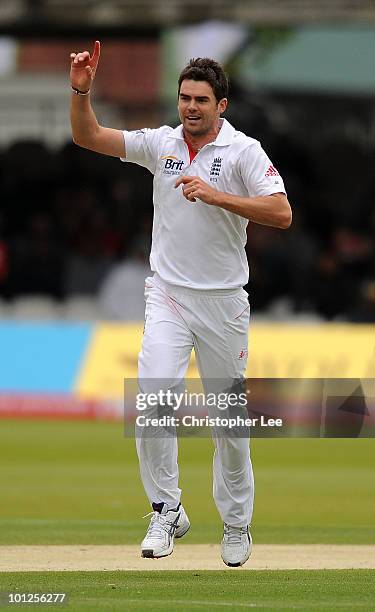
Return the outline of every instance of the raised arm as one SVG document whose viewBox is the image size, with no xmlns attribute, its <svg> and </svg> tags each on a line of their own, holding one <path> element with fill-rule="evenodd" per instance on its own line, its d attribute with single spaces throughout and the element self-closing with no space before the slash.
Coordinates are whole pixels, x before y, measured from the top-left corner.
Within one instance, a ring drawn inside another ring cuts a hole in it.
<svg viewBox="0 0 375 612">
<path fill-rule="evenodd" d="M 73 141 L 78 145 L 96 152 L 117 157 L 125 157 L 126 153 L 123 134 L 121 130 L 113 129 L 100 126 L 91 105 L 90 98 L 90 91 L 96 72 L 100 55 L 100 41 L 95 41 L 94 50 L 91 57 L 88 51 L 76 53 L 71 53 L 70 57 L 71 61 L 70 76 L 72 89 L 71 106 L 71 122 Z"/>
</svg>

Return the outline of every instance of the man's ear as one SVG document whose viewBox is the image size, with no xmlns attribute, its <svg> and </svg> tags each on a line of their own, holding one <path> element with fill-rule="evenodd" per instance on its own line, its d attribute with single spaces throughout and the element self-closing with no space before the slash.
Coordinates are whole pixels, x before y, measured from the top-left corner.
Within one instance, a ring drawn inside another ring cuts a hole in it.
<svg viewBox="0 0 375 612">
<path fill-rule="evenodd" d="M 218 109 L 221 115 L 225 111 L 228 105 L 228 101 L 227 98 L 224 98 L 220 100 L 218 104 Z"/>
</svg>

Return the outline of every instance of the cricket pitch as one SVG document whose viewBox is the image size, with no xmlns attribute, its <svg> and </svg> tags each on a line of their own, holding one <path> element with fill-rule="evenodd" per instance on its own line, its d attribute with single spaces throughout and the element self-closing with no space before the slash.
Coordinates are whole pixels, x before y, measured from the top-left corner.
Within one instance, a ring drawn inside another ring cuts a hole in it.
<svg viewBox="0 0 375 612">
<path fill-rule="evenodd" d="M 0 572 L 43 571 L 65 571 L 164 570 L 222 570 L 226 568 L 221 559 L 219 545 L 201 544 L 185 545 L 181 543 L 176 545 L 173 555 L 157 560 L 141 558 L 139 546 L 128 545 L 32 545 L 0 546 Z M 280 545 L 260 544 L 254 546 L 251 557 L 243 568 L 247 570 L 278 570 L 301 569 L 313 570 L 330 569 L 375 569 L 375 545 L 324 545 L 320 544 L 302 545 Z"/>
</svg>

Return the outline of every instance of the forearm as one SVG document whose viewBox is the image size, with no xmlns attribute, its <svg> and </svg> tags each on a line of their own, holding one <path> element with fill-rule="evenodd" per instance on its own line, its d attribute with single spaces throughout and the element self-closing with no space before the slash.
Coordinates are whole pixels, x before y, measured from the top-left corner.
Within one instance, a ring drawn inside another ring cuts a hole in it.
<svg viewBox="0 0 375 612">
<path fill-rule="evenodd" d="M 217 191 L 215 195 L 213 204 L 228 211 L 239 215 L 256 223 L 277 228 L 287 229 L 291 225 L 292 215 L 291 208 L 286 196 L 283 194 L 274 194 L 267 196 L 243 197 Z"/>
<path fill-rule="evenodd" d="M 71 102 L 71 122 L 73 141 L 78 145 L 87 148 L 94 148 L 95 141 L 100 129 L 96 116 L 92 108 L 90 100 L 90 95 L 83 96 L 72 93 Z"/>
</svg>

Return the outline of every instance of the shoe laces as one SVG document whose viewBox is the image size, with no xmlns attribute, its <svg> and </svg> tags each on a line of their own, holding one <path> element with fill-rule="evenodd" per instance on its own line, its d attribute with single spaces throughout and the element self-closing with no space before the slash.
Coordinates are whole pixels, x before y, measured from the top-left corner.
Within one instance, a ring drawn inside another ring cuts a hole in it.
<svg viewBox="0 0 375 612">
<path fill-rule="evenodd" d="M 173 520 L 168 520 L 167 515 L 163 515 L 156 511 L 152 511 L 141 518 L 145 518 L 151 515 L 153 515 L 151 519 L 149 527 L 147 532 L 147 536 L 158 539 L 163 539 L 163 531 L 169 534 L 169 535 L 173 535 L 177 527 L 179 512 Z"/>
<path fill-rule="evenodd" d="M 224 538 L 228 544 L 233 545 L 238 545 L 242 544 L 244 535 L 248 535 L 248 527 L 236 527 L 230 526 L 224 523 Z"/>
</svg>

